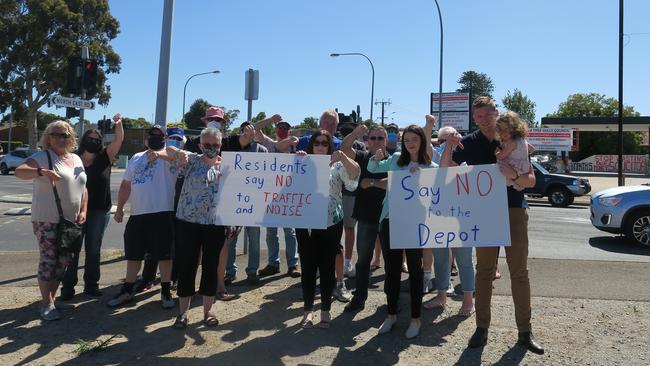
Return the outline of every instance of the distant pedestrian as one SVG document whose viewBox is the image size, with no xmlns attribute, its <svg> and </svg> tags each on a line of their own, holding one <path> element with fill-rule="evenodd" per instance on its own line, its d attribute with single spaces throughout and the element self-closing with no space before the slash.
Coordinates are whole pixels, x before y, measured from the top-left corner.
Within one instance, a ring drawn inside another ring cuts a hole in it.
<svg viewBox="0 0 650 366">
<path fill-rule="evenodd" d="M 43 133 L 41 143 L 43 150 L 36 153 L 16 169 L 15 174 L 16 178 L 35 181 L 32 199 L 31 216 L 34 232 L 38 241 L 40 256 L 38 268 L 38 283 L 42 298 L 40 317 L 46 321 L 60 319 L 60 314 L 55 305 L 55 298 L 58 287 L 71 260 L 71 253 L 62 251 L 55 245 L 57 238 L 57 225 L 60 219 L 60 213 L 55 200 L 55 189 L 60 199 L 61 213 L 65 219 L 81 224 L 86 222 L 88 195 L 86 189 L 87 178 L 81 158 L 73 152 L 76 146 L 76 137 L 73 127 L 67 122 L 58 120 L 49 124 Z"/>
</svg>

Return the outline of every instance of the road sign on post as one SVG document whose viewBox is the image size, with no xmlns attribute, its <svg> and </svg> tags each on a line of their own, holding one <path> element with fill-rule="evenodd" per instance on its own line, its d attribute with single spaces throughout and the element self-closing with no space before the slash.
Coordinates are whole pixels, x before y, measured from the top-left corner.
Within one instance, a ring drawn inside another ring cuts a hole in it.
<svg viewBox="0 0 650 366">
<path fill-rule="evenodd" d="M 470 123 L 470 100 L 469 93 L 453 92 L 449 92 L 445 93 L 442 93 L 442 98 L 439 97 L 439 93 L 431 93 L 431 112 L 436 118 L 440 127 L 449 126 L 453 127 L 457 130 L 462 131 L 468 131 Z M 439 111 L 440 99 L 442 99 L 442 112 Z"/>
<path fill-rule="evenodd" d="M 50 97 L 49 103 L 59 106 L 82 109 L 91 109 L 91 110 L 95 109 L 95 102 L 87 100 L 77 98 L 73 98 L 65 97 L 58 95 Z"/>
</svg>

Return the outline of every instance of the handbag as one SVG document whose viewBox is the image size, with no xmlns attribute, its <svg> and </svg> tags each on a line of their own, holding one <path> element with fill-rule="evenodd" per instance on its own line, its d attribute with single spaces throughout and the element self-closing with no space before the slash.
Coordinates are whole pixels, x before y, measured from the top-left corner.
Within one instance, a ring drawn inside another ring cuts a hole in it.
<svg viewBox="0 0 650 366">
<path fill-rule="evenodd" d="M 79 253 L 82 245 L 82 225 L 79 225 L 69 220 L 64 217 L 59 195 L 55 184 L 52 184 L 56 204 L 59 215 L 59 221 L 57 225 L 55 245 L 58 250 L 70 253 Z M 46 150 L 48 159 L 49 169 L 53 169 L 51 157 L 49 151 Z"/>
</svg>

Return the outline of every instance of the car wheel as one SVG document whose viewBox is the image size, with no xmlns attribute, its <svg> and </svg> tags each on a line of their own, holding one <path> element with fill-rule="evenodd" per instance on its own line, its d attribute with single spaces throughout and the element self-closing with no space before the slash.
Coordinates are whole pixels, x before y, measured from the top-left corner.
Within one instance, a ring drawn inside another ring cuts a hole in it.
<svg viewBox="0 0 650 366">
<path fill-rule="evenodd" d="M 7 175 L 9 174 L 9 170 L 6 164 L 4 163 L 3 162 L 0 166 L 0 173 L 3 175 Z"/>
<path fill-rule="evenodd" d="M 632 213 L 627 219 L 625 225 L 625 235 L 629 240 L 647 247 L 650 247 L 650 210 L 642 210 Z"/>
<path fill-rule="evenodd" d="M 551 205 L 555 207 L 565 207 L 569 205 L 573 202 L 573 198 L 574 198 L 572 193 L 566 189 L 562 187 L 554 187 L 549 190 L 548 195 L 548 200 Z"/>
</svg>

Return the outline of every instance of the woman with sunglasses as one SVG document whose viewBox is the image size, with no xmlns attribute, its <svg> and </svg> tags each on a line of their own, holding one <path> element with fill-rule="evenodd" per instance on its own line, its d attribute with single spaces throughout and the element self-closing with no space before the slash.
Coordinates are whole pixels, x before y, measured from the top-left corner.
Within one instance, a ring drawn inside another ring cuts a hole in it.
<svg viewBox="0 0 650 366">
<path fill-rule="evenodd" d="M 388 315 L 379 329 L 379 334 L 388 333 L 396 323 L 400 289 L 402 258 L 402 251 L 406 253 L 409 271 L 409 279 L 411 303 L 411 321 L 406 333 L 407 338 L 414 338 L 419 334 L 421 323 L 420 317 L 423 293 L 422 249 L 391 249 L 390 244 L 388 195 L 385 195 L 383 206 L 380 218 L 380 238 L 384 258 L 386 275 L 384 290 L 387 296 Z M 368 161 L 368 171 L 372 173 L 378 173 L 396 170 L 409 170 L 414 173 L 422 168 L 433 168 L 438 166 L 431 161 L 430 143 L 429 138 L 430 134 L 431 116 L 427 116 L 427 135 L 424 129 L 416 125 L 410 125 L 402 133 L 401 151 L 396 152 L 386 159 L 386 152 L 382 149 L 378 149 L 374 156 Z"/>
<path fill-rule="evenodd" d="M 319 327 L 325 329 L 329 328 L 331 320 L 330 311 L 334 287 L 336 283 L 335 270 L 335 259 L 341 249 L 339 244 L 343 229 L 342 190 L 343 186 L 352 192 L 357 188 L 360 169 L 358 164 L 340 151 L 334 152 L 334 145 L 332 137 L 328 131 L 320 130 L 312 135 L 306 151 L 297 151 L 297 156 L 305 156 L 309 154 L 331 155 L 329 184 L 328 225 L 327 229 L 296 229 L 300 261 L 302 266 L 301 281 L 304 303 L 304 315 L 300 325 L 304 328 L 313 327 L 313 308 L 315 293 L 317 270 L 320 274 L 321 312 Z"/>
<path fill-rule="evenodd" d="M 115 125 L 115 139 L 104 149 L 102 133 L 96 129 L 89 129 L 83 135 L 76 154 L 82 159 L 87 178 L 86 186 L 88 193 L 88 208 L 84 233 L 85 262 L 84 269 L 84 288 L 83 293 L 97 298 L 102 295 L 98 284 L 100 277 L 100 252 L 104 233 L 110 219 L 110 210 L 112 206 L 110 186 L 111 167 L 122 144 L 124 134 L 121 116 L 118 112 L 113 118 Z M 79 257 L 79 253 L 75 253 L 63 279 L 60 298 L 64 301 L 72 299 L 75 294 L 75 287 L 78 281 L 77 273 Z"/>
<path fill-rule="evenodd" d="M 71 260 L 71 254 L 59 250 L 56 246 L 57 226 L 60 217 L 55 198 L 53 187 L 57 190 L 63 215 L 66 219 L 83 225 L 86 220 L 87 204 L 86 175 L 81 158 L 73 152 L 76 145 L 76 138 L 74 130 L 68 122 L 59 120 L 51 123 L 46 127 L 40 143 L 43 150 L 36 153 L 16 169 L 15 176 L 20 179 L 34 180 L 31 214 L 32 225 L 39 245 L 38 285 L 43 299 L 40 314 L 42 319 L 48 321 L 60 319 L 60 314 L 55 306 L 54 301 L 58 287 Z"/>
</svg>

